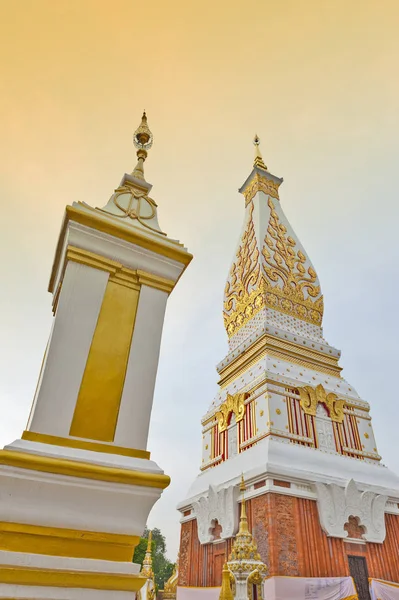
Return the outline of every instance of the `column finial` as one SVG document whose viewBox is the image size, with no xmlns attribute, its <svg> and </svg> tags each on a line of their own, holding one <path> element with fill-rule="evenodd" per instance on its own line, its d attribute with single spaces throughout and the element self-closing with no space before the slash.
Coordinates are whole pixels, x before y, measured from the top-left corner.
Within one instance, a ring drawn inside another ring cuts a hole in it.
<svg viewBox="0 0 399 600">
<path fill-rule="evenodd" d="M 137 149 L 137 153 L 138 161 L 135 168 L 132 173 L 132 176 L 139 179 L 145 180 L 144 175 L 144 161 L 147 159 L 148 151 L 152 146 L 153 142 L 153 135 L 148 126 L 146 113 L 144 109 L 141 122 L 139 126 L 135 131 L 133 135 L 133 141 L 134 145 Z"/>
</svg>

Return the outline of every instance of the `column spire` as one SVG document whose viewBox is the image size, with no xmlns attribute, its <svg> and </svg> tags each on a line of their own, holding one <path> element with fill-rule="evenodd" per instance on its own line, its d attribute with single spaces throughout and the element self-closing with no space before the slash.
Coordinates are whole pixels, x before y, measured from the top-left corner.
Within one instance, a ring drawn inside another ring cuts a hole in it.
<svg viewBox="0 0 399 600">
<path fill-rule="evenodd" d="M 144 109 L 141 122 L 139 126 L 135 131 L 133 137 L 133 141 L 134 145 L 137 149 L 137 153 L 138 161 L 131 175 L 137 179 L 141 179 L 145 181 L 144 172 L 144 161 L 147 159 L 148 151 L 152 146 L 153 142 L 153 135 L 148 126 L 146 113 Z"/>
<path fill-rule="evenodd" d="M 220 593 L 219 600 L 233 600 L 234 597 L 231 589 L 230 578 L 231 575 L 228 567 L 226 562 L 224 564 L 222 574 L 222 584 Z"/>
<path fill-rule="evenodd" d="M 142 575 L 149 579 L 154 579 L 154 574 L 152 566 L 152 532 L 150 529 L 149 533 L 146 553 L 144 558 L 142 567 L 141 572 Z"/>
<path fill-rule="evenodd" d="M 260 139 L 256 133 L 253 142 L 254 146 L 255 144 L 255 150 L 254 167 L 257 167 L 263 169 L 267 171 L 267 167 L 263 160 L 260 150 Z"/>
<path fill-rule="evenodd" d="M 238 534 L 244 534 L 248 533 L 248 523 L 247 519 L 246 510 L 245 495 L 246 487 L 243 474 L 242 474 L 240 486 L 240 492 L 242 492 L 241 513 L 240 517 L 239 530 Z"/>
</svg>

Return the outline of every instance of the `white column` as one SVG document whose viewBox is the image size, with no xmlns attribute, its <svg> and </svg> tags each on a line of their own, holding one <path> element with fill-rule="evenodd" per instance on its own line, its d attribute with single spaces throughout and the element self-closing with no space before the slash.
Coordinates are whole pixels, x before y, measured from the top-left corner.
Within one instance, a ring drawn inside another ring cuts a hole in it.
<svg viewBox="0 0 399 600">
<path fill-rule="evenodd" d="M 142 284 L 140 295 L 128 365 L 120 408 L 114 443 L 119 446 L 146 449 L 156 376 L 158 364 L 164 317 L 168 293 Z"/>
<path fill-rule="evenodd" d="M 68 436 L 75 405 L 98 317 L 109 275 L 108 272 L 69 261 L 66 268 L 53 328 L 33 406 L 28 424 L 28 429 L 35 432 L 59 436 Z"/>
</svg>

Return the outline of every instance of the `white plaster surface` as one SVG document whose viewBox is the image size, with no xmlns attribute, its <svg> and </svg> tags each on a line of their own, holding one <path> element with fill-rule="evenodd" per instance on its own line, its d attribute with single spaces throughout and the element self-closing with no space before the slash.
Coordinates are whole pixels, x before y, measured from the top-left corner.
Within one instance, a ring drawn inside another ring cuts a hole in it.
<svg viewBox="0 0 399 600">
<path fill-rule="evenodd" d="M 45 363 L 28 425 L 28 429 L 36 432 L 58 436 L 68 436 L 77 398 L 91 343 L 108 279 L 107 272 L 69 261 L 66 270 L 61 291 L 56 315 Z"/>
<path fill-rule="evenodd" d="M 162 492 L 160 489 L 65 476 L 11 467 L 0 466 L 0 521 L 31 524 L 35 525 L 131 535 L 141 535 L 150 511 Z"/>
<path fill-rule="evenodd" d="M 341 455 L 324 453 L 316 449 L 293 444 L 288 440 L 279 441 L 270 436 L 261 440 L 249 450 L 243 452 L 213 468 L 203 471 L 195 480 L 188 491 L 186 499 L 180 503 L 179 507 L 187 506 L 208 490 L 209 484 L 219 487 L 239 483 L 242 472 L 246 481 L 265 476 L 299 480 L 306 484 L 313 484 L 314 482 L 333 483 L 344 487 L 349 479 L 353 479 L 360 490 L 367 489 L 376 493 L 383 494 L 399 499 L 399 477 L 387 468 L 380 464 L 373 464 Z"/>
<path fill-rule="evenodd" d="M 159 356 L 161 339 L 167 299 L 167 293 L 157 289 L 142 285 L 134 330 L 123 391 L 114 441 L 117 445 L 143 449 L 147 447 L 147 442 Z"/>
</svg>

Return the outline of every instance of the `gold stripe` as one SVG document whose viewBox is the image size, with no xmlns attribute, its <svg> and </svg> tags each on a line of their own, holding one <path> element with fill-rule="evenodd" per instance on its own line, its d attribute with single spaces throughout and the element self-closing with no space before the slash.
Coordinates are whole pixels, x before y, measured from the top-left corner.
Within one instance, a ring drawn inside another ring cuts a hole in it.
<svg viewBox="0 0 399 600">
<path fill-rule="evenodd" d="M 76 588 L 119 591 L 136 592 L 145 584 L 146 578 L 136 574 L 129 574 L 97 573 L 83 571 L 43 569 L 24 567 L 11 567 L 0 564 L 0 583 L 6 584 L 36 586 L 70 588 Z"/>
<path fill-rule="evenodd" d="M 49 435 L 25 430 L 22 435 L 22 439 L 40 443 L 48 444 L 58 446 L 74 448 L 98 452 L 125 456 L 137 458 L 148 459 L 150 458 L 150 452 L 145 450 L 123 447 L 80 440 L 75 439 Z"/>
<path fill-rule="evenodd" d="M 94 210 L 91 214 L 77 208 L 70 206 L 66 206 L 66 213 L 56 252 L 49 284 L 49 292 L 53 291 L 58 264 L 61 256 L 65 234 L 69 221 L 73 221 L 137 245 L 151 251 L 176 261 L 182 264 L 186 267 L 191 261 L 193 256 L 184 249 L 183 245 L 177 243 L 169 244 L 154 236 L 150 238 L 135 227 L 128 228 L 99 215 Z"/>
<path fill-rule="evenodd" d="M 13 467 L 74 477 L 85 478 L 123 484 L 164 489 L 169 485 L 170 479 L 167 475 L 159 473 L 154 473 L 142 471 L 132 471 L 120 468 L 108 467 L 91 463 L 74 461 L 7 450 L 2 450 L 0 453 L 0 464 Z"/>
<path fill-rule="evenodd" d="M 39 526 L 5 522 L 0 522 L 0 550 L 5 551 L 30 553 L 79 558 L 85 558 L 118 561 L 132 561 L 134 550 L 140 540 L 140 536 L 133 536 L 104 533 Z"/>
<path fill-rule="evenodd" d="M 69 434 L 74 437 L 79 437 L 102 441 L 112 442 L 114 438 L 132 338 L 139 297 L 139 291 L 118 284 L 110 280 L 107 285 L 104 296 L 81 384 Z"/>
</svg>

